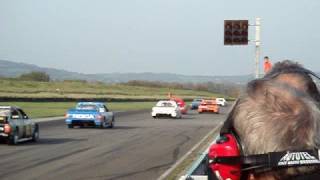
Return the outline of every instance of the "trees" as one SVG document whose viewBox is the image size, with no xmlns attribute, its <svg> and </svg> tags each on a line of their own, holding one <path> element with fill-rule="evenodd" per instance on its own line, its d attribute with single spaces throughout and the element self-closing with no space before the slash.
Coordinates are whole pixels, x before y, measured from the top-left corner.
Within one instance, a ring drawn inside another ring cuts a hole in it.
<svg viewBox="0 0 320 180">
<path fill-rule="evenodd" d="M 23 74 L 19 76 L 19 79 L 24 80 L 31 81 L 35 81 L 48 82 L 50 81 L 50 77 L 47 73 L 43 72 L 33 71 L 32 72 Z"/>
</svg>

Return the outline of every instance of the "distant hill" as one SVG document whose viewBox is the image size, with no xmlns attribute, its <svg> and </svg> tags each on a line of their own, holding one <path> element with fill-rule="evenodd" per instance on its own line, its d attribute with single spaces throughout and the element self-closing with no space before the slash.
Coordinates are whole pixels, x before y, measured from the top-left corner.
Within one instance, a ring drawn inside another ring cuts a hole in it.
<svg viewBox="0 0 320 180">
<path fill-rule="evenodd" d="M 87 75 L 75 72 L 70 72 L 68 71 L 51 68 L 45 68 L 30 64 L 24 63 L 18 63 L 9 61 L 1 60 L 0 61 L 0 76 L 5 77 L 17 77 L 21 75 L 21 74 L 28 73 L 32 71 L 38 71 L 45 72 L 50 75 L 51 78 L 54 79 L 60 80 L 67 79 L 86 79 L 87 81 Z"/>
<path fill-rule="evenodd" d="M 114 73 L 92 74 L 87 74 L 76 72 L 72 72 L 64 70 L 49 68 L 40 67 L 35 65 L 24 63 L 20 63 L 2 60 L 0 60 L 0 76 L 5 77 L 17 77 L 22 74 L 27 73 L 33 71 L 40 71 L 45 72 L 50 75 L 51 78 L 55 80 L 76 79 L 91 81 L 99 81 L 112 83 L 123 82 L 127 82 L 131 80 L 142 80 L 153 81 L 176 82 L 181 82 L 185 83 L 189 82 L 196 83 L 205 82 L 228 83 L 232 83 L 243 84 L 247 82 L 252 79 L 252 75 L 234 76 L 196 76 L 182 75 L 171 73 L 148 73 L 150 72 L 142 73 Z"/>
</svg>

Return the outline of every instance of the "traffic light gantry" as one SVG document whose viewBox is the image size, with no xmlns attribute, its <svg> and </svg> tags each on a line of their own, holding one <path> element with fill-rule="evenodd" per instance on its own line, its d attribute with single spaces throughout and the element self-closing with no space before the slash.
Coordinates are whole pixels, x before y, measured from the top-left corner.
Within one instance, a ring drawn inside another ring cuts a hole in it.
<svg viewBox="0 0 320 180">
<path fill-rule="evenodd" d="M 248 20 L 225 20 L 224 23 L 224 45 L 247 45 L 248 43 L 248 29 L 249 23 L 248 25 Z"/>
</svg>

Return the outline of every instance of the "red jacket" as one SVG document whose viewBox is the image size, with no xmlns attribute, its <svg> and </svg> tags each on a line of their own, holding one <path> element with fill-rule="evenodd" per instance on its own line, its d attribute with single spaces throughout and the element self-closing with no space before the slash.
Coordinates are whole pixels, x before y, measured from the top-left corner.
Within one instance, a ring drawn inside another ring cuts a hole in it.
<svg viewBox="0 0 320 180">
<path fill-rule="evenodd" d="M 267 73 L 271 70 L 272 66 L 271 62 L 267 60 L 265 60 L 264 63 L 264 72 Z"/>
</svg>

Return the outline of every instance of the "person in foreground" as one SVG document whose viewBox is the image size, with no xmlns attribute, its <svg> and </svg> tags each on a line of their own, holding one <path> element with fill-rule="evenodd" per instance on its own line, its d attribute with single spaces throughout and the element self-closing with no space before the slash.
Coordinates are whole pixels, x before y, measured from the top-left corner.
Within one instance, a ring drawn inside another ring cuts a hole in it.
<svg viewBox="0 0 320 180">
<path fill-rule="evenodd" d="M 213 176 L 226 180 L 278 180 L 301 179 L 311 180 L 320 179 L 320 160 L 319 156 L 320 142 L 320 112 L 319 108 L 320 98 L 319 92 L 311 76 L 317 76 L 317 75 L 298 64 L 288 60 L 276 63 L 276 64 L 263 78 L 254 80 L 248 83 L 247 88 L 243 95 L 239 97 L 223 126 L 220 132 L 220 137 L 215 144 L 211 146 L 208 155 L 209 159 L 208 172 L 209 179 L 214 179 Z"/>
</svg>

